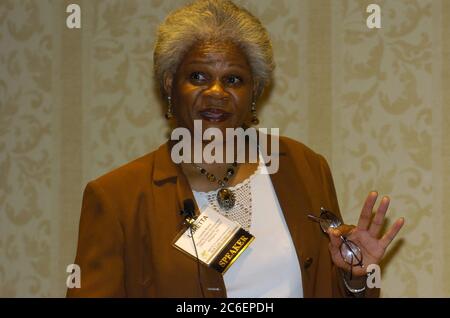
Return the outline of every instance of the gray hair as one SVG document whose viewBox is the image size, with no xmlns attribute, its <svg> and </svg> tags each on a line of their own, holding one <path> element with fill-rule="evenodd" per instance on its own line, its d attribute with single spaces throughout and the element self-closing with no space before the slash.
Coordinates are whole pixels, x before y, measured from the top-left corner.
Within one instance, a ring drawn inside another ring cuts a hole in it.
<svg viewBox="0 0 450 318">
<path fill-rule="evenodd" d="M 272 45 L 267 31 L 258 19 L 246 10 L 239 7 L 229 0 L 198 0 L 169 14 L 158 30 L 157 39 L 154 51 L 154 73 L 162 91 L 165 74 L 174 75 L 183 57 L 192 46 L 203 41 L 230 41 L 239 47 L 245 54 L 251 67 L 254 79 L 258 86 L 256 87 L 257 95 L 261 94 L 263 90 L 270 82 L 274 68 Z"/>
</svg>

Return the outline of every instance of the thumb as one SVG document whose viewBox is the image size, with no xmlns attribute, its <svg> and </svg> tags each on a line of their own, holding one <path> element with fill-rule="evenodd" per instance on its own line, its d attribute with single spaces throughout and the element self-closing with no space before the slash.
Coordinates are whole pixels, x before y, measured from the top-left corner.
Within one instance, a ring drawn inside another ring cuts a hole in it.
<svg viewBox="0 0 450 318">
<path fill-rule="evenodd" d="M 334 230 L 338 231 L 336 232 L 338 236 L 342 236 L 346 237 L 351 234 L 351 233 L 355 227 L 356 226 L 352 225 L 343 224 L 338 227 L 334 229 Z"/>
<path fill-rule="evenodd" d="M 342 242 L 340 237 L 341 235 L 340 231 L 336 228 L 329 228 L 327 231 L 327 232 L 329 236 L 331 245 L 335 247 L 340 247 L 340 246 Z"/>
</svg>

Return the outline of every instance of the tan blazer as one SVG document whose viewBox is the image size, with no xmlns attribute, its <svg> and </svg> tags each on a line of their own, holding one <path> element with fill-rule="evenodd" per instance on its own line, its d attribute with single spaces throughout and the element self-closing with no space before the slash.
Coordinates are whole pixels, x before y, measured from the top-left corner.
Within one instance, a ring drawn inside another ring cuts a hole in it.
<svg viewBox="0 0 450 318">
<path fill-rule="evenodd" d="M 79 239 L 75 263 L 81 267 L 81 288 L 68 289 L 67 297 L 202 297 L 197 270 L 197 262 L 172 246 L 173 240 L 182 227 L 183 218 L 179 214 L 184 200 L 190 198 L 195 201 L 189 184 L 180 168 L 171 161 L 169 144 L 166 143 L 153 152 L 131 162 L 89 183 L 84 192 L 79 230 Z M 302 144 L 285 137 L 280 137 L 279 170 L 271 178 L 295 246 L 302 273 L 303 292 L 305 297 L 345 297 L 345 290 L 329 255 L 327 236 L 321 232 L 319 225 L 306 217 L 308 213 L 318 213 L 321 207 L 340 213 L 331 174 L 325 159 Z M 227 297 L 222 275 L 202 265 L 200 275 L 206 297 Z"/>
</svg>

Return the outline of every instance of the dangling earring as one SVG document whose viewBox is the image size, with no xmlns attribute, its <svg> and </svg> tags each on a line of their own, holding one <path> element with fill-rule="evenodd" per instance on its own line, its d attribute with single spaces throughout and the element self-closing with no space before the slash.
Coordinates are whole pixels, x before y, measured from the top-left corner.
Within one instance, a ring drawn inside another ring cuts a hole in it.
<svg viewBox="0 0 450 318">
<path fill-rule="evenodd" d="M 172 107 L 171 98 L 169 95 L 167 98 L 168 104 L 167 112 L 166 112 L 165 117 L 168 121 L 169 120 L 173 118 Z"/>
<path fill-rule="evenodd" d="M 256 105 L 255 101 L 252 102 L 251 111 L 252 115 L 251 122 L 253 125 L 257 125 L 259 124 L 259 120 L 256 114 Z"/>
</svg>

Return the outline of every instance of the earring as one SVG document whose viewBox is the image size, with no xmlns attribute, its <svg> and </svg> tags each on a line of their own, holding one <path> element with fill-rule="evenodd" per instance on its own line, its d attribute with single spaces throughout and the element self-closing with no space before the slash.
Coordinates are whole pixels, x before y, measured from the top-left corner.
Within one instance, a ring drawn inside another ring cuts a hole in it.
<svg viewBox="0 0 450 318">
<path fill-rule="evenodd" d="M 167 98 L 168 104 L 167 112 L 166 112 L 165 117 L 168 121 L 169 120 L 173 118 L 172 107 L 171 98 L 169 95 Z"/>
<path fill-rule="evenodd" d="M 256 105 L 255 101 L 252 102 L 251 111 L 252 115 L 251 122 L 253 125 L 257 125 L 259 124 L 259 120 L 256 114 Z"/>
</svg>

